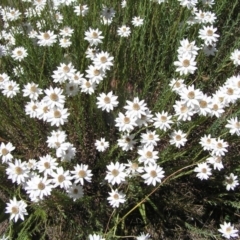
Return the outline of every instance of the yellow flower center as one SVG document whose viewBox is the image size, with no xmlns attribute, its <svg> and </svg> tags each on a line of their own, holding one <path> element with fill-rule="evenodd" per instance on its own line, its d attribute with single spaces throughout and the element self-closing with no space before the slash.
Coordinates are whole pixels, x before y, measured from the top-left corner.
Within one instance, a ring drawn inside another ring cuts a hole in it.
<svg viewBox="0 0 240 240">
<path fill-rule="evenodd" d="M 50 95 L 50 99 L 53 101 L 58 101 L 59 98 L 57 94 L 55 93 L 51 93 Z"/>
<path fill-rule="evenodd" d="M 93 32 L 92 35 L 92 37 L 96 39 L 97 37 L 98 39 L 98 35 L 97 32 Z"/>
<path fill-rule="evenodd" d="M 109 104 L 110 103 L 110 99 L 107 95 L 104 99 L 104 103 L 107 104 Z"/>
<path fill-rule="evenodd" d="M 139 104 L 138 103 L 134 103 L 133 106 L 133 110 L 134 110 L 138 111 L 140 108 Z"/>
<path fill-rule="evenodd" d="M 175 137 L 176 141 L 179 141 L 183 138 L 179 135 L 176 135 Z"/>
<path fill-rule="evenodd" d="M 130 118 L 128 117 L 124 117 L 123 121 L 125 125 L 126 124 L 129 124 L 130 122 Z"/>
<path fill-rule="evenodd" d="M 41 182 L 38 184 L 38 189 L 40 190 L 44 190 L 45 188 L 45 184 Z"/>
<path fill-rule="evenodd" d="M 209 29 L 208 31 L 207 29 L 207 36 L 212 36 L 213 35 L 213 31 Z"/>
<path fill-rule="evenodd" d="M 194 99 L 195 98 L 195 94 L 194 91 L 190 91 L 188 94 L 188 98 L 190 99 Z"/>
<path fill-rule="evenodd" d="M 23 172 L 22 168 L 20 167 L 15 167 L 15 172 L 17 175 L 21 175 Z"/>
<path fill-rule="evenodd" d="M 48 169 L 50 168 L 50 163 L 49 162 L 45 162 L 44 165 L 45 168 Z"/>
<path fill-rule="evenodd" d="M 148 158 L 152 158 L 153 155 L 151 151 L 147 151 L 146 154 L 147 159 Z"/>
<path fill-rule="evenodd" d="M 111 172 L 114 177 L 115 177 L 119 175 L 119 171 L 117 169 L 113 169 Z"/>
<path fill-rule="evenodd" d="M 187 59 L 185 59 L 185 61 L 184 59 L 182 63 L 183 67 L 189 67 L 190 63 L 191 62 Z"/>
<path fill-rule="evenodd" d="M 18 214 L 19 212 L 19 208 L 16 206 L 12 207 L 11 210 L 12 214 Z"/>
<path fill-rule="evenodd" d="M 81 170 L 78 172 L 78 176 L 81 178 L 85 178 L 87 175 L 85 170 Z"/>
<path fill-rule="evenodd" d="M 118 194 L 114 194 L 113 197 L 116 201 L 117 200 L 119 199 L 119 195 Z"/>
<path fill-rule="evenodd" d="M 107 62 L 107 58 L 104 56 L 103 55 L 100 59 L 101 64 L 102 63 L 106 63 Z"/>
<path fill-rule="evenodd" d="M 207 102 L 203 100 L 201 100 L 199 104 L 201 108 L 206 108 L 207 106 Z"/>
<path fill-rule="evenodd" d="M 64 65 L 63 70 L 64 73 L 68 73 L 70 70 L 71 69 L 67 66 L 65 66 Z"/>
<path fill-rule="evenodd" d="M 45 40 L 49 40 L 50 38 L 49 32 L 48 34 L 47 32 L 43 34 L 43 37 Z"/>
<path fill-rule="evenodd" d="M 59 175 L 58 178 L 58 182 L 62 183 L 65 179 L 64 175 Z"/>
<path fill-rule="evenodd" d="M 2 151 L 2 155 L 5 156 L 10 152 L 5 148 L 3 148 Z"/>
<path fill-rule="evenodd" d="M 54 118 L 60 118 L 61 116 L 61 112 L 57 110 L 55 110 L 54 113 Z"/>
<path fill-rule="evenodd" d="M 153 169 L 150 173 L 150 175 L 153 179 L 154 178 L 157 176 L 157 172 L 154 170 Z"/>
</svg>

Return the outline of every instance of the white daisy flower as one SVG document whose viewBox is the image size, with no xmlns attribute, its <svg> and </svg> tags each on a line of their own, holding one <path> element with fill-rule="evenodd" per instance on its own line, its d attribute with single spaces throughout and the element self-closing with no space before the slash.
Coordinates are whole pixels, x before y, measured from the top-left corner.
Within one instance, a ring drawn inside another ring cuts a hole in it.
<svg viewBox="0 0 240 240">
<path fill-rule="evenodd" d="M 199 101 L 199 105 L 197 109 L 197 113 L 200 115 L 205 116 L 209 115 L 211 112 L 211 108 L 212 98 L 204 94 L 203 94 L 201 99 L 199 100 L 197 101 Z"/>
<path fill-rule="evenodd" d="M 198 89 L 194 89 L 196 88 L 192 85 L 185 88 L 183 88 L 179 94 L 181 99 L 186 106 L 193 109 L 197 107 L 198 109 L 199 105 L 199 101 L 202 99 L 203 93 Z"/>
<path fill-rule="evenodd" d="M 215 4 L 215 0 L 202 0 L 202 3 L 206 6 L 211 8 L 213 4 L 214 5 Z"/>
<path fill-rule="evenodd" d="M 42 93 L 42 89 L 41 89 L 37 86 L 39 85 L 32 82 L 30 83 L 26 83 L 28 84 L 24 85 L 23 94 L 24 97 L 28 97 L 32 100 L 34 101 L 38 99 L 39 95 L 43 94 Z"/>
<path fill-rule="evenodd" d="M 213 156 L 209 157 L 206 159 L 207 163 L 209 163 L 213 165 L 214 170 L 217 169 L 219 171 L 224 168 L 222 161 L 222 157 L 221 156 L 217 156 L 211 155 Z"/>
<path fill-rule="evenodd" d="M 23 200 L 17 201 L 16 197 L 15 197 L 11 200 L 10 198 L 10 201 L 7 205 L 5 213 L 10 213 L 10 220 L 14 220 L 15 223 L 16 221 L 17 223 L 18 219 L 24 220 L 24 216 L 28 214 L 26 210 L 27 205 Z"/>
<path fill-rule="evenodd" d="M 71 178 L 69 170 L 65 171 L 64 171 L 63 167 L 59 167 L 56 169 L 56 173 L 55 171 L 51 174 L 53 186 L 55 188 L 59 186 L 60 188 L 69 189 L 69 188 L 72 184 L 71 179 L 72 181 L 72 176 Z"/>
<path fill-rule="evenodd" d="M 136 238 L 136 240 L 151 240 L 150 237 L 151 237 L 149 233 L 145 234 L 146 233 L 141 233 L 139 237 L 138 235 Z M 157 0 L 160 1 L 165 1 L 163 0 Z"/>
<path fill-rule="evenodd" d="M 127 27 L 126 25 L 122 25 L 124 26 L 119 27 L 117 31 L 117 34 L 121 37 L 129 37 L 131 33 L 130 27 Z"/>
<path fill-rule="evenodd" d="M 110 67 L 113 66 L 113 61 L 114 57 L 110 56 L 109 53 L 101 51 L 100 53 L 97 53 L 95 59 L 93 61 L 94 65 L 100 68 L 104 71 L 106 70 L 110 70 Z"/>
<path fill-rule="evenodd" d="M 114 9 L 103 5 L 103 8 L 101 12 L 101 15 L 107 19 L 109 19 L 109 20 L 113 18 L 114 17 L 116 12 L 115 11 Z"/>
<path fill-rule="evenodd" d="M 138 27 L 143 25 L 143 23 L 144 19 L 143 19 L 138 16 L 137 17 L 133 17 L 132 21 L 131 21 L 133 25 L 133 26 Z"/>
<path fill-rule="evenodd" d="M 200 144 L 203 148 L 205 150 L 211 151 L 213 148 L 214 144 L 216 140 L 216 138 L 212 138 L 210 134 L 208 135 L 203 135 L 205 136 L 201 137 L 200 142 Z"/>
<path fill-rule="evenodd" d="M 13 157 L 11 153 L 15 148 L 12 144 L 13 143 L 9 142 L 6 144 L 2 142 L 0 146 L 0 155 L 2 159 L 2 163 L 6 163 L 12 160 L 13 158 Z"/>
<path fill-rule="evenodd" d="M 4 83 L 10 80 L 10 77 L 5 73 L 0 73 L 0 89 L 3 87 Z"/>
<path fill-rule="evenodd" d="M 151 164 L 149 163 L 154 164 L 155 164 L 157 159 L 159 158 L 158 155 L 158 151 L 154 151 L 154 147 L 151 145 L 147 146 L 144 146 L 138 150 L 138 154 L 141 156 L 138 158 L 138 160 L 140 163 L 144 163 L 144 165 Z"/>
<path fill-rule="evenodd" d="M 128 163 L 124 164 L 126 167 L 126 175 L 127 173 L 128 177 L 131 177 L 140 173 L 143 173 L 144 172 L 144 168 L 140 166 L 139 165 L 137 162 L 133 162 L 129 160 L 128 159 Z"/>
<path fill-rule="evenodd" d="M 126 195 L 121 192 L 117 191 L 119 190 L 113 190 L 113 188 L 111 192 L 109 192 L 109 197 L 106 199 L 108 200 L 110 205 L 114 208 L 118 208 L 120 204 L 125 202 L 126 201 L 125 197 Z"/>
<path fill-rule="evenodd" d="M 224 222 L 224 224 L 220 224 L 220 229 L 217 230 L 222 234 L 222 236 L 228 239 L 238 237 L 238 230 L 233 228 L 235 227 L 234 226 L 230 224 L 232 223 L 228 222 L 230 223 Z"/>
<path fill-rule="evenodd" d="M 105 78 L 106 74 L 106 73 L 101 67 L 93 65 L 89 65 L 87 70 L 86 71 L 87 74 L 86 77 L 87 78 L 91 80 L 97 84 L 98 84 Z"/>
<path fill-rule="evenodd" d="M 122 8 L 125 8 L 127 4 L 127 1 L 126 0 L 122 0 L 121 5 Z"/>
<path fill-rule="evenodd" d="M 188 7 L 186 8 L 191 9 L 195 7 L 198 1 L 199 0 L 178 0 L 183 7 Z"/>
<path fill-rule="evenodd" d="M 76 153 L 76 148 L 73 146 L 74 145 L 68 142 L 65 142 L 61 144 L 56 150 L 56 156 L 59 158 L 61 158 L 61 161 L 70 161 L 75 157 Z"/>
<path fill-rule="evenodd" d="M 91 234 L 88 236 L 89 240 L 106 240 L 100 236 L 101 235 L 93 234 L 94 235 Z"/>
<path fill-rule="evenodd" d="M 84 185 L 84 180 L 88 181 L 86 182 L 91 182 L 91 181 L 93 174 L 91 173 L 92 171 L 88 169 L 88 165 L 82 164 L 76 164 L 78 165 L 74 166 L 74 170 L 70 172 L 73 174 L 73 179 L 75 179 L 74 183 L 79 183 L 80 181 L 81 185 Z"/>
<path fill-rule="evenodd" d="M 83 76 L 85 76 L 78 71 L 74 73 L 70 79 L 68 79 L 69 83 L 72 83 L 80 86 L 81 84 L 85 79 Z"/>
<path fill-rule="evenodd" d="M 109 146 L 109 142 L 105 141 L 105 138 L 101 138 L 100 140 L 96 140 L 95 144 L 96 148 L 99 152 L 104 152 Z"/>
<path fill-rule="evenodd" d="M 233 190 L 239 185 L 238 181 L 238 177 L 236 176 L 232 173 L 231 172 L 229 176 L 225 176 L 225 181 L 224 183 L 226 186 L 227 191 Z"/>
<path fill-rule="evenodd" d="M 144 112 L 144 114 L 141 114 L 140 118 L 137 118 L 136 122 L 138 127 L 141 128 L 143 126 L 147 127 L 149 123 L 153 122 L 153 118 L 152 120 L 153 115 L 152 115 L 150 110 L 147 108 Z"/>
<path fill-rule="evenodd" d="M 73 35 L 74 31 L 75 30 L 69 27 L 70 26 L 66 26 L 61 29 L 60 30 L 59 35 L 63 37 L 71 37 Z"/>
<path fill-rule="evenodd" d="M 205 43 L 202 47 L 202 49 L 205 55 L 208 56 L 215 56 L 216 51 L 217 53 L 216 44 L 214 43 L 211 45 L 205 45 Z"/>
<path fill-rule="evenodd" d="M 170 140 L 170 144 L 173 145 L 174 145 L 179 148 L 182 146 L 184 146 L 187 141 L 186 134 L 181 131 L 183 130 L 181 130 L 176 131 L 175 129 L 175 131 L 171 133 L 170 138 L 171 138 Z"/>
<path fill-rule="evenodd" d="M 219 102 L 216 98 L 213 98 L 212 101 L 212 103 L 210 103 L 211 112 L 209 114 L 210 116 L 214 116 L 218 118 L 221 117 L 224 112 L 224 107 L 223 103 Z"/>
<path fill-rule="evenodd" d="M 99 49 L 95 48 L 97 47 L 90 48 L 92 47 L 88 47 L 85 53 L 86 54 L 86 58 L 88 58 L 92 60 L 93 62 L 94 58 L 96 58 L 96 54 L 99 53 Z"/>
<path fill-rule="evenodd" d="M 47 179 L 46 175 L 44 178 L 37 175 L 35 175 L 29 180 L 28 180 L 26 184 L 25 189 L 31 200 L 31 201 L 35 202 L 39 202 L 37 201 L 42 200 L 47 196 L 51 195 L 52 187 L 53 189 L 52 181 L 51 179 Z"/>
<path fill-rule="evenodd" d="M 39 173 L 43 173 L 45 177 L 46 176 L 47 177 L 48 175 L 52 175 L 53 172 L 58 168 L 58 164 L 56 159 L 52 157 L 48 154 L 42 157 L 40 157 L 40 159 L 37 163 L 37 168 L 39 172 Z"/>
<path fill-rule="evenodd" d="M 64 106 L 65 100 L 66 97 L 62 94 L 63 92 L 63 90 L 62 89 L 57 87 L 54 88 L 53 89 L 51 85 L 50 88 L 45 90 L 44 91 L 46 95 L 43 99 L 48 105 L 51 108 L 57 107 L 62 108 Z"/>
<path fill-rule="evenodd" d="M 69 83 L 66 83 L 65 86 L 65 92 L 68 97 L 72 97 L 76 96 L 79 92 L 80 88 L 79 90 L 79 85 L 73 82 Z"/>
<path fill-rule="evenodd" d="M 115 119 L 116 124 L 114 125 L 119 128 L 119 131 L 124 131 L 131 132 L 137 125 L 136 121 L 137 119 L 136 117 L 132 117 L 126 116 L 122 113 L 121 112 L 117 115 L 119 116 Z"/>
<path fill-rule="evenodd" d="M 67 48 L 71 46 L 72 44 L 71 40 L 67 37 L 62 37 L 64 38 L 60 38 L 59 41 L 59 45 L 63 48 Z"/>
<path fill-rule="evenodd" d="M 170 86 L 172 91 L 178 93 L 180 93 L 182 89 L 186 87 L 186 86 L 183 79 L 178 79 L 179 78 L 175 79 L 172 79 L 170 83 L 169 82 L 169 86 Z"/>
<path fill-rule="evenodd" d="M 59 148 L 63 142 L 64 143 L 66 140 L 67 136 L 65 132 L 66 131 L 56 130 L 58 131 L 53 130 L 51 133 L 51 136 L 47 137 L 47 141 L 46 142 L 48 143 L 48 147 L 51 148 Z"/>
<path fill-rule="evenodd" d="M 213 144 L 212 153 L 213 155 L 220 156 L 224 156 L 226 151 L 227 152 L 228 152 L 227 147 L 228 147 L 228 143 L 226 142 L 224 142 L 224 140 L 219 138 L 215 140 Z"/>
<path fill-rule="evenodd" d="M 68 115 L 69 117 L 68 109 L 66 108 L 60 107 L 62 108 L 55 107 L 53 108 L 51 108 L 47 114 L 47 122 L 50 122 L 51 126 L 55 126 L 54 125 L 58 127 L 61 125 L 64 125 L 67 121 L 68 123 Z"/>
<path fill-rule="evenodd" d="M 28 115 L 31 117 L 29 118 L 34 118 L 38 116 L 37 107 L 38 109 L 38 102 L 30 101 L 31 102 L 27 102 L 25 106 L 25 111 L 26 115 Z"/>
<path fill-rule="evenodd" d="M 188 53 L 186 53 L 182 55 L 178 55 L 178 61 L 175 61 L 174 64 L 177 68 L 176 67 L 176 72 L 179 72 L 181 76 L 182 75 L 193 74 L 197 68 L 196 65 L 195 57 Z"/>
<path fill-rule="evenodd" d="M 18 84 L 14 81 L 11 80 L 4 82 L 2 87 L 2 91 L 3 95 L 4 95 L 9 98 L 12 98 L 20 92 L 19 84 Z"/>
<path fill-rule="evenodd" d="M 161 167 L 156 164 L 149 164 L 144 167 L 144 171 L 147 172 L 141 176 L 144 180 L 144 183 L 148 184 L 146 185 L 151 185 L 156 186 L 156 184 L 161 182 L 161 180 L 164 176 L 164 172 L 162 167 Z"/>
<path fill-rule="evenodd" d="M 74 182 L 66 191 L 69 197 L 73 199 L 73 201 L 77 201 L 75 200 L 82 198 L 84 195 L 83 187 L 80 185 L 76 185 Z"/>
<path fill-rule="evenodd" d="M 110 112 L 115 107 L 117 107 L 119 102 L 117 100 L 118 96 L 113 95 L 112 91 L 106 94 L 104 93 L 100 93 L 99 97 L 97 97 L 97 107 L 102 109 L 103 112 L 104 110 L 108 112 Z"/>
<path fill-rule="evenodd" d="M 164 131 L 168 131 L 166 130 L 171 129 L 171 126 L 170 125 L 174 122 L 171 120 L 172 116 L 167 114 L 169 113 L 167 112 L 162 111 L 161 113 L 155 113 L 156 118 L 153 118 L 154 122 L 153 124 L 155 128 L 158 128 Z"/>
<path fill-rule="evenodd" d="M 235 49 L 231 54 L 230 59 L 232 60 L 234 65 L 239 66 L 240 64 L 240 50 L 239 49 Z"/>
<path fill-rule="evenodd" d="M 182 55 L 187 53 L 193 56 L 197 56 L 198 54 L 198 52 L 196 52 L 200 49 L 196 46 L 195 45 L 195 41 L 189 42 L 189 40 L 188 39 L 184 39 L 180 41 L 181 46 L 179 47 L 177 51 L 179 55 Z"/>
<path fill-rule="evenodd" d="M 231 135 L 236 134 L 238 136 L 240 136 L 240 122 L 239 122 L 237 117 L 233 118 L 232 118 L 226 121 L 229 123 L 224 126 L 227 128 L 228 128 Z"/>
<path fill-rule="evenodd" d="M 26 57 L 27 57 L 28 54 L 26 49 L 22 47 L 18 47 L 16 48 L 12 51 L 12 55 L 11 56 L 14 60 L 18 60 L 20 62 Z"/>
<path fill-rule="evenodd" d="M 204 44 L 207 45 L 211 45 L 217 42 L 219 37 L 219 35 L 215 33 L 217 30 L 217 28 L 215 28 L 211 25 L 212 26 L 203 26 L 203 28 L 199 30 L 199 36 L 203 41 L 204 39 Z"/>
<path fill-rule="evenodd" d="M 141 136 L 141 143 L 147 147 L 150 146 L 156 146 L 158 141 L 161 139 L 159 137 L 157 133 L 156 135 L 156 131 L 150 131 L 148 129 L 146 133 L 142 133 Z"/>
<path fill-rule="evenodd" d="M 48 103 L 43 100 L 39 101 L 41 102 L 38 102 L 37 106 L 38 106 L 36 110 L 37 114 L 37 118 L 41 120 L 42 118 L 45 121 L 47 121 L 48 117 L 48 114 L 50 110 L 50 108 L 48 104 Z"/>
<path fill-rule="evenodd" d="M 80 85 L 81 91 L 82 92 L 83 92 L 90 95 L 93 93 L 94 93 L 95 90 L 97 86 L 96 82 L 95 82 L 92 80 L 90 79 L 88 82 L 85 78 L 81 83 Z"/>
<path fill-rule="evenodd" d="M 14 8 L 8 8 L 8 10 L 5 15 L 7 20 L 10 21 L 14 21 L 20 18 L 21 12 L 18 10 Z"/>
<path fill-rule="evenodd" d="M 118 146 L 122 148 L 123 151 L 128 151 L 133 149 L 135 144 L 136 144 L 136 141 L 134 139 L 135 135 L 133 134 L 126 133 L 122 134 L 120 139 L 117 140 L 118 144 Z"/>
<path fill-rule="evenodd" d="M 52 46 L 57 40 L 57 35 L 56 35 L 51 31 L 48 31 L 44 32 L 40 32 L 38 36 L 37 34 L 38 43 L 37 41 L 38 45 L 43 46 Z"/>
<path fill-rule="evenodd" d="M 92 45 L 96 46 L 101 43 L 102 43 L 102 39 L 104 38 L 101 34 L 103 33 L 97 29 L 95 29 L 89 28 L 89 30 L 85 32 L 85 36 L 84 39 L 88 41 L 90 45 L 90 46 L 94 46 Z"/>
<path fill-rule="evenodd" d="M 74 12 L 75 12 L 77 16 L 86 16 L 89 10 L 89 9 L 87 5 L 80 4 L 74 7 Z"/>
<path fill-rule="evenodd" d="M 121 184 L 119 183 L 124 182 L 126 177 L 125 168 L 124 164 L 117 162 L 114 164 L 112 161 L 109 166 L 108 164 L 107 166 L 107 170 L 108 168 L 107 174 L 105 178 L 108 182 L 109 183 L 113 185 L 117 183 L 117 184 Z"/>
<path fill-rule="evenodd" d="M 57 67 L 57 70 L 53 71 L 54 74 L 52 76 L 54 82 L 59 83 L 65 83 L 67 79 L 68 80 L 72 79 L 74 74 L 75 74 L 76 70 L 72 64 L 71 61 L 69 64 L 61 63 L 60 62 L 60 66 Z"/>
<path fill-rule="evenodd" d="M 20 159 L 15 159 L 15 161 L 14 163 L 10 162 L 8 164 L 8 168 L 6 168 L 6 174 L 8 175 L 8 179 L 11 179 L 14 184 L 16 182 L 18 184 L 25 183 L 29 176 L 29 169 L 27 167 L 26 162 L 22 162 Z"/>
<path fill-rule="evenodd" d="M 202 180 L 205 179 L 206 181 L 209 177 L 210 176 L 212 175 L 211 170 L 211 169 L 207 163 L 205 162 L 201 163 L 200 162 L 196 168 L 195 166 L 194 172 L 197 172 L 197 177 Z"/>
<path fill-rule="evenodd" d="M 128 101 L 127 99 L 127 105 L 123 108 L 127 110 L 126 115 L 132 117 L 140 118 L 142 116 L 140 115 L 145 115 L 145 111 L 147 110 L 146 104 L 143 99 L 142 101 L 141 99 L 141 102 L 138 97 L 136 97 L 132 100 L 134 101 Z"/>
</svg>

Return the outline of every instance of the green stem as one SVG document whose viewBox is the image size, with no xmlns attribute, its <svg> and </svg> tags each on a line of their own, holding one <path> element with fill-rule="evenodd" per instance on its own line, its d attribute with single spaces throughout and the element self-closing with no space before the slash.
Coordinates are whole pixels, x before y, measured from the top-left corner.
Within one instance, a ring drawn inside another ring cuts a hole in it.
<svg viewBox="0 0 240 240">
<path fill-rule="evenodd" d="M 184 170 L 189 168 L 197 164 L 195 163 L 190 165 L 189 165 L 182 168 L 171 174 L 167 177 L 155 188 L 154 188 L 152 192 L 151 192 L 145 197 L 130 210 L 113 226 L 115 227 L 112 227 L 108 233 L 112 232 L 114 230 L 115 233 L 115 230 L 118 224 L 120 223 L 131 213 L 143 203 L 154 193 L 167 181 L 177 174 L 183 171 Z M 106 231 L 105 234 L 104 236 L 106 236 Z"/>
</svg>

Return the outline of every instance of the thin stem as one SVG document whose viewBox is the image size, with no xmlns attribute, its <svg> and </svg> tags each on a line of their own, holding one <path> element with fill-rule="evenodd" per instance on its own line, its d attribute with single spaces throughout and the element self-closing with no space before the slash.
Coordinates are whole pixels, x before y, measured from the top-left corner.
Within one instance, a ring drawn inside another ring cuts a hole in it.
<svg viewBox="0 0 240 240">
<path fill-rule="evenodd" d="M 110 229 L 109 233 L 115 229 L 116 229 L 117 225 L 120 223 L 131 213 L 143 203 L 154 193 L 159 189 L 161 185 L 162 185 L 168 180 L 178 173 L 179 173 L 184 170 L 193 166 L 197 164 L 195 163 L 190 165 L 189 165 L 182 168 L 171 174 L 167 177 L 151 192 L 143 199 L 138 203 L 129 211 L 120 219 L 114 227 Z M 106 236 L 106 232 L 105 230 L 105 234 Z M 109 222 L 108 223 L 109 225 Z"/>
</svg>

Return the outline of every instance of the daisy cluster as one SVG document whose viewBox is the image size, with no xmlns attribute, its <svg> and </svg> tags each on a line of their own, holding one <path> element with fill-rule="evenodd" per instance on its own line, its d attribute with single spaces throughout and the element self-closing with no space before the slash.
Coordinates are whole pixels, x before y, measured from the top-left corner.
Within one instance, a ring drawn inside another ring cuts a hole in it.
<svg viewBox="0 0 240 240">
<path fill-rule="evenodd" d="M 55 152 L 55 157 L 51 154 L 47 154 L 36 159 L 30 159 L 26 161 L 16 158 L 11 154 L 15 149 L 11 142 L 6 143 L 2 142 L 0 148 L 0 154 L 2 161 L 6 166 L 6 173 L 8 177 L 14 184 L 18 184 L 26 193 L 32 202 L 39 202 L 50 196 L 53 189 L 62 189 L 74 201 L 84 196 L 83 188 L 84 182 L 91 182 L 93 175 L 88 165 L 82 164 L 78 164 L 74 166 L 72 171 L 64 169 L 61 163 L 74 159 L 76 154 L 76 149 L 71 143 L 67 141 L 67 133 L 60 128 L 67 123 L 70 112 L 66 106 L 66 102 L 68 98 L 76 96 L 81 92 L 90 95 L 94 93 L 98 85 L 102 82 L 113 65 L 113 57 L 108 52 L 100 50 L 99 46 L 104 38 L 101 31 L 97 28 L 90 27 L 85 32 L 85 39 L 89 45 L 85 57 L 90 60 L 90 64 L 86 69 L 84 74 L 76 69 L 72 62 L 60 62 L 51 75 L 52 84 L 47 88 L 41 88 L 38 83 L 30 82 L 22 86 L 19 82 L 14 80 L 6 73 L 0 73 L 0 87 L 2 94 L 8 98 L 12 98 L 20 94 L 27 100 L 24 108 L 25 114 L 29 117 L 45 122 L 58 129 L 52 131 L 47 138 L 47 144 L 51 152 Z M 74 15 L 83 17 L 87 15 L 89 9 L 87 5 L 79 4 L 75 1 L 67 0 L 69 1 L 52 1 L 52 29 L 50 29 L 48 23 L 43 19 L 34 25 L 27 23 L 23 26 L 27 29 L 27 36 L 32 42 L 33 46 L 43 48 L 54 47 L 57 43 L 62 49 L 67 49 L 71 47 L 75 29 L 63 25 L 64 19 L 61 13 L 61 7 L 66 6 L 73 7 Z M 39 18 L 48 7 L 48 1 L 22 1 L 25 2 L 31 2 L 32 7 L 26 8 L 23 13 L 14 8 L 8 7 L 0 7 L 0 14 L 4 23 L 4 30 L 0 32 L 0 39 L 7 44 L 1 46 L 1 57 L 9 57 L 20 65 L 13 69 L 15 77 L 20 77 L 24 75 L 23 65 L 28 61 L 29 53 L 26 47 L 22 46 L 16 46 L 16 40 L 15 36 L 25 34 L 25 30 L 20 27 L 11 27 L 11 22 L 16 22 L 23 16 L 28 19 Z M 7 205 L 6 211 L 15 222 L 19 219 L 24 220 L 24 216 L 28 214 L 26 210 L 27 205 L 23 200 L 17 201 L 15 196 Z M 97 107 L 108 113 L 118 106 L 117 96 L 112 91 L 107 93 L 100 93 L 96 102 Z M 115 11 L 111 8 L 104 6 L 101 12 L 101 23 L 110 25 L 115 15 Z M 108 199 L 113 207 L 118 207 L 120 203 L 126 202 L 125 196 L 116 190 L 111 191 Z M 120 184 L 126 177 L 126 172 L 119 174 L 115 173 L 112 178 L 109 178 L 110 173 L 108 171 L 106 179 L 113 184 L 115 183 Z M 98 151 L 104 151 L 109 146 L 104 137 L 94 143 Z M 128 37 L 131 32 L 129 27 L 123 26 L 118 29 L 118 35 L 122 37 Z M 138 16 L 132 18 L 132 25 L 139 28 L 143 23 L 143 19 Z M 117 163 L 111 165 L 114 171 L 108 166 L 111 172 L 121 171 L 125 169 L 122 165 Z M 89 239 L 103 239 L 98 234 L 89 235 Z M 131 172 L 138 171 L 129 162 L 129 168 Z M 144 172 L 139 167 L 139 172 Z M 127 4 L 123 2 L 122 7 Z"/>
<path fill-rule="evenodd" d="M 0 46 L 0 58 L 8 57 L 19 65 L 13 68 L 13 75 L 4 72 L 0 72 L 0 89 L 3 95 L 10 99 L 20 95 L 26 100 L 23 110 L 28 117 L 48 124 L 54 128 L 47 137 L 46 142 L 49 149 L 49 153 L 34 159 L 23 160 L 13 156 L 15 148 L 11 142 L 2 142 L 0 146 L 0 155 L 2 162 L 6 167 L 6 174 L 9 180 L 18 185 L 27 195 L 30 200 L 35 203 L 42 201 L 51 195 L 53 189 L 57 189 L 63 192 L 75 201 L 84 196 L 84 184 L 92 182 L 93 172 L 87 164 L 80 163 L 75 165 L 70 169 L 65 169 L 65 162 L 71 163 L 75 158 L 77 149 L 68 139 L 70 139 L 63 127 L 68 123 L 71 112 L 66 101 L 80 94 L 92 95 L 100 89 L 103 82 L 107 80 L 108 74 L 114 67 L 114 55 L 100 48 L 104 38 L 103 31 L 95 27 L 87 27 L 83 38 L 88 46 L 84 56 L 89 64 L 83 73 L 69 60 L 59 61 L 49 76 L 51 84 L 47 88 L 40 87 L 40 83 L 32 81 L 22 84 L 12 77 L 19 78 L 24 75 L 24 65 L 31 57 L 27 47 L 16 45 L 16 37 L 26 34 L 33 47 L 45 50 L 58 45 L 66 52 L 71 51 L 72 43 L 78 31 L 73 27 L 64 25 L 64 18 L 61 12 L 63 6 L 71 7 L 75 15 L 82 19 L 90 12 L 87 4 L 80 4 L 75 0 L 53 0 L 51 8 L 52 21 L 50 25 L 44 19 L 38 20 L 50 6 L 46 0 L 21 1 L 29 3 L 28 7 L 22 12 L 12 7 L 0 7 L 0 13 L 5 27 L 0 33 L 0 41 L 6 44 Z M 115 127 L 118 132 L 117 147 L 124 153 L 131 152 L 137 156 L 135 159 L 126 159 L 125 163 L 118 160 L 107 163 L 104 181 L 111 187 L 107 200 L 112 208 L 118 208 L 127 201 L 127 194 L 124 190 L 127 183 L 133 179 L 139 180 L 148 186 L 155 187 L 161 183 L 165 176 L 165 171 L 160 165 L 161 161 L 158 149 L 161 142 L 160 136 L 167 136 L 167 144 L 177 151 L 188 143 L 188 132 L 180 129 L 183 124 L 190 121 L 197 116 L 205 118 L 221 118 L 228 108 L 235 104 L 240 98 L 240 75 L 234 75 L 226 79 L 225 83 L 210 95 L 200 90 L 193 84 L 187 84 L 186 80 L 180 77 L 197 72 L 197 57 L 201 51 L 207 56 L 215 55 L 217 43 L 220 36 L 214 26 L 217 16 L 209 10 L 214 4 L 214 0 L 201 0 L 204 11 L 197 8 L 198 0 L 178 0 L 181 6 L 185 7 L 191 11 L 192 17 L 187 21 L 188 26 L 199 25 L 199 39 L 203 44 L 198 47 L 195 41 L 185 38 L 180 41 L 180 46 L 177 50 L 177 60 L 173 64 L 179 77 L 170 80 L 169 86 L 176 99 L 171 110 L 152 113 L 144 99 L 137 97 L 127 100 L 121 111 L 118 107 L 120 101 L 113 91 L 100 93 L 95 97 L 96 107 L 108 114 L 113 111 Z M 228 150 L 229 144 L 220 136 L 207 135 L 200 136 L 199 143 L 203 150 L 207 152 L 206 161 L 197 164 L 193 171 L 197 173 L 197 178 L 204 180 L 210 179 L 213 170 L 224 170 L 224 157 Z M 6 211 L 15 222 L 19 219 L 24 220 L 24 216 L 28 215 L 26 202 L 14 198 L 7 204 Z M 117 28 L 116 33 L 123 41 L 131 35 L 132 30 L 130 24 L 136 29 L 144 25 L 144 19 L 140 16 L 135 16 L 128 25 L 124 24 Z M 109 25 L 113 23 L 116 13 L 114 9 L 103 5 L 100 14 L 100 24 Z M 240 123 L 237 116 L 228 119 L 225 126 L 230 135 L 240 136 Z M 112 147 L 107 138 L 100 136 L 94 143 L 97 150 L 102 154 Z M 236 237 L 238 233 L 231 224 L 225 222 L 219 230 L 225 238 Z M 237 176 L 231 173 L 225 177 L 224 182 L 227 191 L 233 190 L 239 185 Z M 236 66 L 240 65 L 240 51 L 235 49 L 229 58 Z M 22 17 L 31 20 L 36 19 L 35 25 L 30 21 L 19 27 L 11 27 L 12 22 L 16 22 Z M 89 234 L 89 240 L 103 240 L 102 236 L 95 234 Z M 150 234 L 140 233 L 139 240 L 150 239 Z M 151 0 L 152 3 L 164 4 L 166 0 Z M 127 8 L 128 2 L 124 0 L 120 3 L 122 8 Z"/>
</svg>

